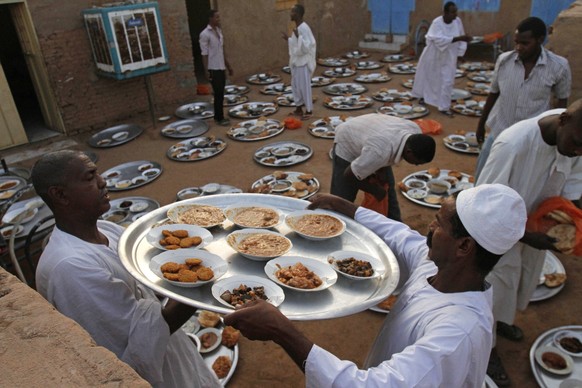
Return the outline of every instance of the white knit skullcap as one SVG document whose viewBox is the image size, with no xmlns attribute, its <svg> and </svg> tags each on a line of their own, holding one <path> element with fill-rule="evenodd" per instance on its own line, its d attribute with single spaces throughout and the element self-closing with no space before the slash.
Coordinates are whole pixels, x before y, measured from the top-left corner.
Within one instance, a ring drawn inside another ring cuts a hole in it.
<svg viewBox="0 0 582 388">
<path fill-rule="evenodd" d="M 459 218 L 470 235 L 478 244 L 491 253 L 501 255 L 505 253 L 524 236 L 527 217 L 525 204 L 519 193 L 507 186 L 499 184 L 484 184 L 460 192 L 456 200 L 456 207 Z"/>
</svg>

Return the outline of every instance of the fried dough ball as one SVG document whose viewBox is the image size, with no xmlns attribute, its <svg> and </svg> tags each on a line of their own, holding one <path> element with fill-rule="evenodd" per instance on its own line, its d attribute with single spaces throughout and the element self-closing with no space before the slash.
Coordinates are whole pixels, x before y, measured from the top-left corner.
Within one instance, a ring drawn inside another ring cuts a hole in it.
<svg viewBox="0 0 582 388">
<path fill-rule="evenodd" d="M 202 262 L 202 260 L 197 258 L 189 258 L 185 260 L 185 264 L 191 267 L 200 265 Z"/>
<path fill-rule="evenodd" d="M 295 181 L 297 182 L 293 182 L 293 187 L 297 190 L 306 190 L 308 186 L 305 182 L 299 181 Z"/>
<path fill-rule="evenodd" d="M 276 171 L 272 174 L 275 179 L 280 180 L 278 179 L 283 179 L 287 178 L 288 174 L 282 171 Z"/>
<path fill-rule="evenodd" d="M 221 340 L 222 345 L 233 348 L 237 343 L 239 339 L 240 335 L 240 331 L 231 326 L 226 326 L 222 332 L 222 342 Z"/>
<path fill-rule="evenodd" d="M 400 181 L 397 185 L 400 190 L 405 192 L 408 191 L 408 188 L 404 182 Z"/>
<path fill-rule="evenodd" d="M 455 170 L 451 170 L 450 172 L 449 170 L 448 176 L 450 176 L 458 179 L 459 181 L 463 177 L 461 172 Z"/>
<path fill-rule="evenodd" d="M 194 236 L 196 237 L 187 237 L 182 239 L 179 243 L 180 247 L 184 248 L 188 248 L 190 247 L 199 245 L 202 241 L 202 239 L 198 236 Z"/>
<path fill-rule="evenodd" d="M 227 356 L 219 356 L 214 362 L 212 366 L 212 368 L 219 379 L 224 378 L 227 376 L 231 368 L 231 359 Z"/>
<path fill-rule="evenodd" d="M 211 327 L 215 327 L 218 323 L 220 320 L 220 315 L 216 313 L 210 311 L 204 310 L 202 310 L 198 316 L 198 320 L 201 325 L 202 326 L 206 328 Z"/>
<path fill-rule="evenodd" d="M 162 230 L 162 234 L 165 238 L 166 237 L 172 236 L 172 232 L 168 230 Z"/>
<path fill-rule="evenodd" d="M 177 273 L 164 272 L 163 275 L 163 277 L 171 281 L 179 281 L 180 275 Z"/>
<path fill-rule="evenodd" d="M 440 174 L 440 168 L 436 167 L 432 167 L 427 170 L 427 173 L 431 175 L 434 178 L 438 177 Z"/>
<path fill-rule="evenodd" d="M 302 174 L 297 177 L 297 178 L 301 180 L 306 181 L 310 180 L 314 178 L 314 175 L 310 173 L 306 173 L 308 174 Z"/>
<path fill-rule="evenodd" d="M 181 269 L 179 273 L 179 281 L 182 282 L 196 282 L 198 279 L 197 273 L 190 270 Z"/>
<path fill-rule="evenodd" d="M 179 245 L 180 243 L 180 238 L 178 238 L 173 236 L 169 236 L 164 239 L 165 243 L 165 244 L 162 245 Z"/>
<path fill-rule="evenodd" d="M 208 267 L 200 267 L 196 272 L 197 275 L 200 280 L 205 281 L 212 279 L 214 277 L 214 273 L 212 269 Z"/>
<path fill-rule="evenodd" d="M 164 272 L 173 273 L 177 273 L 181 268 L 180 264 L 173 262 L 166 262 L 168 263 L 164 263 L 160 268 L 161 272 L 166 273 Z"/>
<path fill-rule="evenodd" d="M 165 249 L 169 250 L 173 250 L 180 249 L 180 246 L 178 245 L 167 245 L 166 244 Z"/>
<path fill-rule="evenodd" d="M 186 230 L 175 230 L 171 232 L 172 234 L 172 236 L 182 239 L 188 237 L 188 231 Z"/>
</svg>

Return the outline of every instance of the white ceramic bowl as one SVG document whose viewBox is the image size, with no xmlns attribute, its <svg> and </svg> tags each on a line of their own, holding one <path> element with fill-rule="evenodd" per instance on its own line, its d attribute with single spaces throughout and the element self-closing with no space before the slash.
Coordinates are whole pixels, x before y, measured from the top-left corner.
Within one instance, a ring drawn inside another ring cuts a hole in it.
<svg viewBox="0 0 582 388">
<path fill-rule="evenodd" d="M 235 307 L 220 297 L 226 291 L 232 292 L 235 289 L 242 285 L 252 288 L 257 287 L 264 287 L 265 296 L 267 297 L 267 301 L 277 307 L 284 301 L 285 297 L 284 291 L 276 284 L 270 280 L 263 277 L 247 275 L 238 275 L 219 280 L 219 281 L 213 284 L 211 291 L 214 298 L 222 304 L 230 308 L 234 309 Z"/>
<path fill-rule="evenodd" d="M 273 231 L 262 229 L 252 229 L 244 229 L 232 232 L 226 238 L 227 243 L 236 251 L 243 256 L 252 260 L 259 261 L 267 261 L 285 254 L 290 251 L 293 245 L 291 240 L 279 233 Z M 261 235 L 270 234 L 276 235 L 283 239 L 287 242 L 287 247 L 275 253 L 267 253 L 263 254 L 243 252 L 240 247 L 246 238 L 252 235 L 256 235 L 259 234 Z"/>
<path fill-rule="evenodd" d="M 152 258 L 149 264 L 149 269 L 158 277 L 162 280 L 178 287 L 189 288 L 200 287 L 215 281 L 224 275 L 228 269 L 228 263 L 219 256 L 203 250 L 195 249 L 181 249 L 177 250 L 169 250 L 153 257 Z M 162 265 L 168 262 L 184 263 L 187 258 L 198 258 L 202 260 L 201 265 L 211 268 L 214 272 L 214 276 L 212 279 L 205 281 L 199 280 L 195 282 L 185 282 L 173 281 L 166 279 L 160 269 Z"/>
<path fill-rule="evenodd" d="M 451 188 L 451 184 L 445 180 L 443 179 L 431 179 L 427 184 L 428 189 L 433 193 L 438 194 L 443 194 L 447 192 Z"/>
<path fill-rule="evenodd" d="M 214 328 L 205 328 L 195 333 L 200 342 L 200 353 L 208 353 L 212 351 L 218 347 L 221 343 L 222 339 L 222 334 L 220 329 Z M 208 348 L 204 347 L 202 337 L 206 334 L 213 334 L 216 336 L 216 340 Z"/>
<path fill-rule="evenodd" d="M 213 241 L 213 235 L 206 229 L 198 226 L 185 224 L 169 224 L 167 225 L 159 226 L 151 229 L 146 236 L 146 240 L 152 245 L 161 250 L 166 250 L 166 248 L 158 242 L 163 238 L 162 230 L 167 230 L 171 231 L 180 230 L 187 230 L 190 237 L 199 236 L 202 240 L 200 244 L 194 247 L 188 248 L 180 248 L 183 249 L 199 249 L 206 246 Z"/>
<path fill-rule="evenodd" d="M 328 258 L 328 262 L 335 271 L 341 275 L 353 280 L 364 280 L 373 279 L 382 276 L 386 273 L 386 268 L 383 262 L 376 257 L 360 252 L 341 250 L 343 251 L 336 251 L 329 254 Z M 353 257 L 357 260 L 363 260 L 368 262 L 372 265 L 373 272 L 372 276 L 365 277 L 353 275 L 340 271 L 336 262 Z"/>
<path fill-rule="evenodd" d="M 129 133 L 130 132 L 124 131 L 120 131 L 122 132 L 118 132 L 112 135 L 112 139 L 118 141 L 124 140 L 128 137 Z"/>
<path fill-rule="evenodd" d="M 200 351 L 201 353 L 201 343 L 199 339 L 195 334 L 188 332 L 186 334 L 192 341 L 196 347 L 199 353 Z"/>
<path fill-rule="evenodd" d="M 224 212 L 228 220 L 229 220 L 239 227 L 244 228 L 249 228 L 262 229 L 273 228 L 281 224 L 285 217 L 282 211 L 276 208 L 270 206 L 266 206 L 258 204 L 254 205 L 246 205 L 235 204 L 226 208 Z M 257 216 L 264 215 L 268 215 L 274 213 L 277 215 L 273 218 L 262 218 L 262 225 L 254 225 L 236 220 L 237 216 L 243 211 L 253 211 Z"/>
<path fill-rule="evenodd" d="M 573 357 L 582 357 L 582 351 L 577 353 L 570 351 L 563 347 L 560 341 L 565 338 L 574 338 L 582 343 L 582 334 L 573 331 L 567 330 L 557 332 L 554 336 L 553 341 L 555 346 L 563 352 Z"/>
<path fill-rule="evenodd" d="M 346 226 L 345 222 L 336 216 L 334 213 L 322 210 L 302 210 L 300 211 L 296 211 L 291 213 L 286 216 L 285 221 L 288 227 L 301 236 L 307 239 L 317 241 L 330 239 L 339 236 L 345 232 Z M 338 221 L 339 229 L 328 234 L 327 235 L 311 234 L 305 231 L 298 231 L 298 224 L 302 219 L 304 217 L 312 217 L 322 215 L 330 217 Z"/>
<path fill-rule="evenodd" d="M 337 273 L 326 263 L 313 259 L 295 256 L 286 256 L 271 260 L 265 265 L 264 270 L 269 279 L 282 286 L 295 291 L 306 292 L 313 292 L 325 290 L 337 282 Z M 297 263 L 301 263 L 310 271 L 316 274 L 321 279 L 322 284 L 315 288 L 298 288 L 284 283 L 276 277 L 276 273 L 281 267 L 283 268 L 295 265 Z"/>
</svg>

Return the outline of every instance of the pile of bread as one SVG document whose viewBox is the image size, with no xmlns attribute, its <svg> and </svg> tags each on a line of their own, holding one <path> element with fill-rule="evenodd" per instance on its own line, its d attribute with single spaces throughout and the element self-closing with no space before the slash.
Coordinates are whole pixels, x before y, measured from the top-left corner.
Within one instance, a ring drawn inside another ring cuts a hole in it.
<svg viewBox="0 0 582 388">
<path fill-rule="evenodd" d="M 576 227 L 572 217 L 563 211 L 559 210 L 553 210 L 544 216 L 556 222 L 554 226 L 550 227 L 546 232 L 547 235 L 556 239 L 555 246 L 560 252 L 567 254 L 572 254 L 576 243 Z"/>
</svg>

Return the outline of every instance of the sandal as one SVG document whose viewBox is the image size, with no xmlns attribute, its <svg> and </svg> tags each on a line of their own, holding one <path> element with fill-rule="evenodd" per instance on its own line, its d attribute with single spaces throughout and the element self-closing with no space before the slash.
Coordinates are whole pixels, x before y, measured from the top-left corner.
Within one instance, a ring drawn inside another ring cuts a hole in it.
<svg viewBox="0 0 582 388">
<path fill-rule="evenodd" d="M 491 351 L 486 374 L 500 387 L 507 387 L 511 385 L 511 380 L 507 374 L 499 356 L 497 353 L 495 347 Z"/>
<path fill-rule="evenodd" d="M 496 332 L 499 335 L 512 341 L 521 341 L 524 336 L 523 331 L 518 327 L 514 325 L 510 325 L 500 321 L 497 321 L 497 325 Z"/>
<path fill-rule="evenodd" d="M 306 121 L 304 120 L 309 120 L 312 116 L 312 112 L 306 112 L 301 118 L 301 120 Z"/>
</svg>

